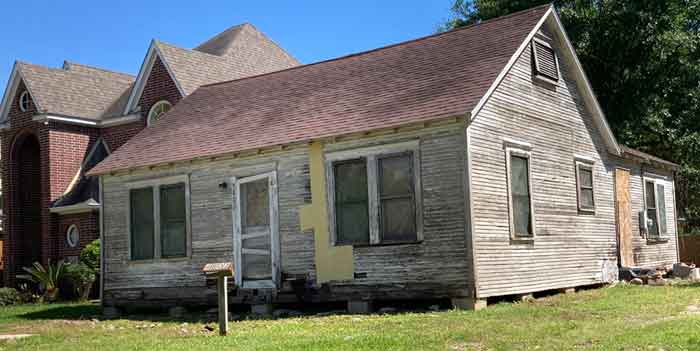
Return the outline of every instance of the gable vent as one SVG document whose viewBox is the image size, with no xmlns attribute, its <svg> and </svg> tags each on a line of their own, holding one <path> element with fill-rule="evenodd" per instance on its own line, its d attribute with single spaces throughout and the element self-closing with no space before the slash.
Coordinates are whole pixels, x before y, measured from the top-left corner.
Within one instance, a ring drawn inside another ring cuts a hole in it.
<svg viewBox="0 0 700 351">
<path fill-rule="evenodd" d="M 555 52 L 552 47 L 548 44 L 539 40 L 533 40 L 532 45 L 534 63 L 535 73 L 536 76 L 555 82 L 559 80 L 559 73 L 557 60 Z"/>
</svg>

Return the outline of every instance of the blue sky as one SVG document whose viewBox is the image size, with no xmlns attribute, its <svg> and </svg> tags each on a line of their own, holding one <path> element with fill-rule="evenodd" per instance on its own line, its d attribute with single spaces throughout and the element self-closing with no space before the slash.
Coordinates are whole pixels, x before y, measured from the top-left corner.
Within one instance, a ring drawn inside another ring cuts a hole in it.
<svg viewBox="0 0 700 351">
<path fill-rule="evenodd" d="M 367 0 L 339 1 L 298 0 L 258 1 L 235 0 L 175 1 L 146 0 L 138 1 L 84 1 L 51 1 L 25 0 L 21 1 L 3 1 L 0 7 L 4 19 L 0 23 L 0 81 L 3 92 L 14 61 L 18 60 L 60 68 L 63 59 L 134 74 L 138 71 L 151 39 L 156 38 L 188 49 L 235 24 L 249 21 L 304 63 L 308 63 L 374 48 L 434 33 L 438 25 L 448 17 L 451 0 L 435 0 L 371 1 Z"/>
</svg>

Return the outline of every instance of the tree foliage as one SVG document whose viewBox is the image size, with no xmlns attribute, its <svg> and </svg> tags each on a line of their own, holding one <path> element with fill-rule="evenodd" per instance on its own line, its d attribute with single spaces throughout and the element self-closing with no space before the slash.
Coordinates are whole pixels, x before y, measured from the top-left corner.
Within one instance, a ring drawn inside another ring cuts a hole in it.
<svg viewBox="0 0 700 351">
<path fill-rule="evenodd" d="M 621 143 L 681 164 L 682 168 L 677 179 L 677 201 L 680 209 L 691 222 L 700 226 L 700 0 L 558 0 L 554 3 L 612 128 Z M 539 0 L 455 0 L 452 8 L 453 16 L 442 29 L 450 29 L 478 22 L 550 2 Z"/>
</svg>

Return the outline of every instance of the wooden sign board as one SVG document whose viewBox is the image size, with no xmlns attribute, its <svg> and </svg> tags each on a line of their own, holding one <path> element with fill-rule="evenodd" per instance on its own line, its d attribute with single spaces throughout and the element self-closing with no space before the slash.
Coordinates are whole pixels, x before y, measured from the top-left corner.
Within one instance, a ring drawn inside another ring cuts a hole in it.
<svg viewBox="0 0 700 351">
<path fill-rule="evenodd" d="M 229 262 L 222 263 L 209 263 L 205 265 L 202 271 L 208 275 L 216 275 L 233 276 L 234 270 L 233 263 Z"/>
</svg>

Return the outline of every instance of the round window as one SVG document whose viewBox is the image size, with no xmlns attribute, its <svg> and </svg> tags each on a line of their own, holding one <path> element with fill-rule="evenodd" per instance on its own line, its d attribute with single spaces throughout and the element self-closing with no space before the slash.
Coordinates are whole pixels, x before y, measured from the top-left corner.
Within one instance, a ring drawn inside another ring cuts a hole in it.
<svg viewBox="0 0 700 351">
<path fill-rule="evenodd" d="M 71 225 L 68 229 L 66 235 L 66 241 L 69 247 L 75 247 L 78 245 L 79 241 L 79 233 L 78 229 L 76 225 Z"/>
<path fill-rule="evenodd" d="M 22 112 L 25 112 L 29 110 L 30 106 L 30 96 L 28 92 L 29 91 L 25 91 L 20 95 L 19 102 L 19 107 Z"/>
<path fill-rule="evenodd" d="M 147 124 L 150 126 L 158 120 L 163 114 L 167 112 L 172 108 L 172 104 L 165 100 L 161 100 L 152 106 L 148 114 Z"/>
</svg>

